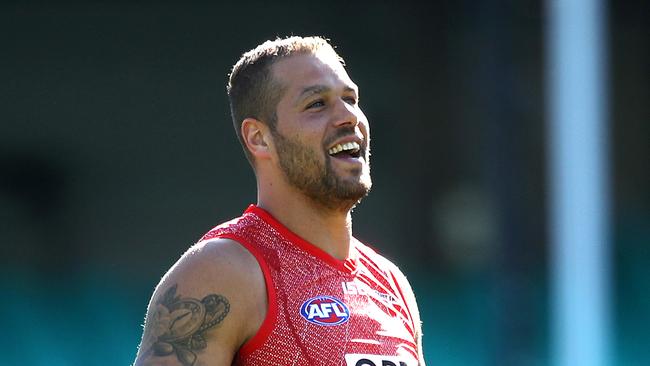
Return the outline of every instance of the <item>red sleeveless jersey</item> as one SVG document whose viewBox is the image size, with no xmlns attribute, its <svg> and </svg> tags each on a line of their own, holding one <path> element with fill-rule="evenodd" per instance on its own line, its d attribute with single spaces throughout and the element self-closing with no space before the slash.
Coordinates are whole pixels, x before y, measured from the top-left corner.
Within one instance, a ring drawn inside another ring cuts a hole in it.
<svg viewBox="0 0 650 366">
<path fill-rule="evenodd" d="M 404 296 L 411 289 L 399 284 L 407 283 L 402 274 L 392 263 L 355 239 L 348 259 L 340 261 L 294 234 L 261 208 L 251 205 L 242 216 L 214 228 L 201 239 L 228 238 L 237 241 L 255 256 L 264 274 L 269 305 L 266 317 L 259 331 L 238 351 L 234 365 L 296 365 L 409 366 L 418 365 L 415 325 L 410 309 Z"/>
</svg>

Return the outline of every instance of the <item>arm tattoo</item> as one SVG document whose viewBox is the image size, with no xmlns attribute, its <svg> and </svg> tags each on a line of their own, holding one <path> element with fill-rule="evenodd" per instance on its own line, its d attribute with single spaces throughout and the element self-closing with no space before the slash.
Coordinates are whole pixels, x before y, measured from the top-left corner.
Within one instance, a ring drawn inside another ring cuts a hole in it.
<svg viewBox="0 0 650 366">
<path fill-rule="evenodd" d="M 182 297 L 176 294 L 177 283 L 165 292 L 161 299 L 152 308 L 150 317 L 147 322 L 141 348 L 145 353 L 144 358 L 152 354 L 156 356 L 168 356 L 174 354 L 183 366 L 194 366 L 197 356 L 195 352 L 206 348 L 205 332 L 211 328 L 221 323 L 230 311 L 230 304 L 224 296 L 213 294 L 208 295 L 200 300 L 194 298 Z"/>
</svg>

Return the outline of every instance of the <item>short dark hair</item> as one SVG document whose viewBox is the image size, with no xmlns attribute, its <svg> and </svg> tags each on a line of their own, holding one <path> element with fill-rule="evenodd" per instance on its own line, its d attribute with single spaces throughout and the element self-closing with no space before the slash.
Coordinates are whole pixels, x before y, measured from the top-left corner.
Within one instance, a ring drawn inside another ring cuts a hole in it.
<svg viewBox="0 0 650 366">
<path fill-rule="evenodd" d="M 271 129 L 275 131 L 277 119 L 276 110 L 277 105 L 285 91 L 285 87 L 272 77 L 271 66 L 279 60 L 298 54 L 314 54 L 321 50 L 332 52 L 343 65 L 343 60 L 325 38 L 315 36 L 311 37 L 292 36 L 287 38 L 266 41 L 255 48 L 243 54 L 230 73 L 227 89 L 234 128 L 248 160 L 253 166 L 253 159 L 244 141 L 241 131 L 241 124 L 245 118 L 255 118 L 268 124 Z"/>
</svg>

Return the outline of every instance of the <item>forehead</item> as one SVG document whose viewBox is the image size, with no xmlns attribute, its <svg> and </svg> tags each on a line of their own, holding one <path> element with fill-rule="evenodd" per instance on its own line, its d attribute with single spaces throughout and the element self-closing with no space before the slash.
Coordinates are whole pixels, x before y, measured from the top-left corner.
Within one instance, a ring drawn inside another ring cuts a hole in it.
<svg viewBox="0 0 650 366">
<path fill-rule="evenodd" d="M 318 85 L 332 89 L 349 88 L 357 90 L 357 87 L 350 78 L 342 64 L 338 60 L 335 55 L 329 52 L 319 52 L 315 54 L 306 54 L 294 55 L 279 61 L 273 65 L 272 70 L 274 79 L 282 84 L 286 91 L 286 95 L 292 96 L 311 86 Z"/>
</svg>

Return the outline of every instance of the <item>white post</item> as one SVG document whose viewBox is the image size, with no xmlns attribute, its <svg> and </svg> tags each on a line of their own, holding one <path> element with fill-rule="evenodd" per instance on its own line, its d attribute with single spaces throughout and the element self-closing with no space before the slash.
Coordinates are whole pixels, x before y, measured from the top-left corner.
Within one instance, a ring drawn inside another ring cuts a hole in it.
<svg viewBox="0 0 650 366">
<path fill-rule="evenodd" d="M 552 364 L 559 366 L 605 366 L 611 362 L 609 345 L 610 310 L 609 201 L 609 175 L 607 115 L 607 55 L 606 18 L 604 0 L 547 0 L 547 51 L 548 151 L 550 196 L 548 201 L 551 248 L 552 314 L 551 333 Z"/>
</svg>

